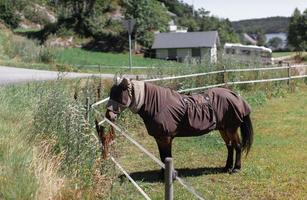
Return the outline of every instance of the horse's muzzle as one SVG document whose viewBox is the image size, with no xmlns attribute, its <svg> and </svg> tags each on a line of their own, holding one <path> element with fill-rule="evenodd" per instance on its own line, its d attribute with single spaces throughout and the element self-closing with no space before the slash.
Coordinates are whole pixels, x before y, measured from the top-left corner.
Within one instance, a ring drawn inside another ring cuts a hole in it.
<svg viewBox="0 0 307 200">
<path fill-rule="evenodd" d="M 113 122 L 116 120 L 117 120 L 117 114 L 110 110 L 107 110 L 105 115 L 107 119 L 108 119 Z"/>
</svg>

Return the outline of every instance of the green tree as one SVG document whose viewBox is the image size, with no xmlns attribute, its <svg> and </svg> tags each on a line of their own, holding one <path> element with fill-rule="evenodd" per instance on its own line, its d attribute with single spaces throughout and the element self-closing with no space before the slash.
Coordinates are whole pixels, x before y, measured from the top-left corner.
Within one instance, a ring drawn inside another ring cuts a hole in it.
<svg viewBox="0 0 307 200">
<path fill-rule="evenodd" d="M 278 49 L 282 48 L 283 42 L 284 41 L 280 38 L 278 37 L 274 37 L 270 39 L 267 44 L 268 46 L 274 49 Z"/>
<path fill-rule="evenodd" d="M 265 32 L 261 29 L 259 29 L 259 31 L 258 29 L 256 33 L 257 37 L 257 45 L 262 46 L 264 46 L 266 43 L 266 39 Z"/>
<path fill-rule="evenodd" d="M 154 33 L 155 31 L 159 31 L 163 32 L 167 31 L 168 27 L 168 22 L 170 21 L 170 17 L 167 13 L 167 8 L 163 7 L 161 3 L 155 0 L 124 0 L 124 4 L 126 8 L 126 18 L 130 19 L 134 18 L 136 20 L 135 31 L 135 37 L 136 41 L 147 48 L 151 47 L 153 41 Z"/>
<path fill-rule="evenodd" d="M 303 51 L 307 49 L 307 21 L 307 9 L 305 10 L 303 14 L 296 8 L 294 11 L 293 15 L 291 16 L 288 33 L 288 42 L 290 46 L 292 46 L 295 51 Z"/>
<path fill-rule="evenodd" d="M 16 5 L 18 5 L 18 1 L 4 0 L 0 0 L 0 19 L 7 25 L 12 28 L 17 28 L 19 24 L 20 20 L 20 17 L 17 13 L 16 15 L 17 11 Z"/>
</svg>

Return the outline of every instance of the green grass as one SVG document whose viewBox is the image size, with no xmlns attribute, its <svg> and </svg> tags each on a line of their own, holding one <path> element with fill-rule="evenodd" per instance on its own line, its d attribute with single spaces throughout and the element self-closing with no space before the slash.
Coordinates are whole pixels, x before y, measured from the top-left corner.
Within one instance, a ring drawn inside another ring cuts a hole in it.
<svg viewBox="0 0 307 200">
<path fill-rule="evenodd" d="M 304 147 L 307 141 L 307 127 L 306 122 L 307 114 L 307 86 L 301 86 L 296 93 L 290 94 L 283 98 L 274 98 L 266 102 L 261 103 L 252 101 L 253 109 L 252 119 L 254 124 L 255 135 L 253 147 L 247 158 L 243 157 L 243 167 L 240 173 L 231 175 L 222 173 L 215 173 L 214 168 L 224 166 L 226 159 L 226 148 L 218 132 L 214 132 L 205 136 L 186 138 L 175 138 L 173 145 L 173 153 L 175 168 L 179 169 L 179 173 L 198 191 L 209 199 L 304 199 L 307 195 L 307 180 L 306 176 L 307 170 L 306 162 L 307 156 L 307 152 Z M 115 149 L 113 152 L 124 168 L 137 178 L 137 181 L 152 199 L 163 199 L 164 188 L 163 184 L 155 179 L 158 174 L 159 166 L 121 137 L 118 137 Z M 133 137 L 158 157 L 158 152 L 154 139 L 147 134 L 145 128 L 139 123 L 130 120 L 136 120 L 136 116 L 125 112 L 125 118 L 130 119 L 122 122 L 131 132 Z M 110 195 L 110 199 L 136 199 L 140 198 L 137 192 L 128 186 L 126 181 L 119 179 L 113 185 L 113 189 Z M 175 199 L 193 199 L 195 198 L 177 183 L 175 183 Z M 246 98 L 252 100 L 260 94 L 256 93 L 253 97 Z M 134 126 L 131 124 L 139 124 Z"/>
<path fill-rule="evenodd" d="M 59 63 L 74 65 L 97 65 L 109 67 L 120 67 L 129 66 L 129 54 L 117 53 L 112 53 L 94 52 L 88 51 L 78 48 L 71 48 L 69 49 L 64 49 L 58 52 L 56 59 L 56 62 Z M 178 62 L 170 62 L 157 59 L 144 58 L 142 55 L 136 56 L 138 55 L 132 55 L 132 62 L 133 66 L 149 67 L 160 66 L 178 66 Z"/>
<path fill-rule="evenodd" d="M 95 94 L 89 84 L 85 84 L 81 81 L 56 81 L 58 82 L 36 83 L 32 83 L 21 85 L 0 87 L 0 195 L 0 199 L 57 199 L 60 195 L 62 199 L 91 199 L 101 196 L 105 191 L 101 189 L 101 184 L 106 184 L 101 174 L 99 161 L 100 153 L 99 146 L 89 129 L 85 126 L 83 101 L 85 100 L 83 95 L 88 95 Z M 80 102 L 73 99 L 74 88 L 82 86 L 86 87 L 83 91 L 80 87 L 79 93 Z"/>
<path fill-rule="evenodd" d="M 282 57 L 286 56 L 295 55 L 295 52 L 273 52 L 272 55 L 274 58 Z"/>
<path fill-rule="evenodd" d="M 38 187 L 38 182 L 34 176 L 34 172 L 31 168 L 32 150 L 32 144 L 25 141 L 25 136 L 29 129 L 31 110 L 30 104 L 33 99 L 26 90 L 19 90 L 18 87 L 12 86 L 5 88 L 0 88 L 0 142 L 0 199 L 31 199 L 34 197 Z"/>
<path fill-rule="evenodd" d="M 0 193 L 1 199 L 32 199 L 39 197 L 46 199 L 60 193 L 63 199 L 142 199 L 131 183 L 121 176 L 121 174 L 110 161 L 93 164 L 91 153 L 99 154 L 92 139 L 92 135 L 85 132 L 78 136 L 80 130 L 74 129 L 79 127 L 75 119 L 79 116 L 78 112 L 71 103 L 73 88 L 77 86 L 83 88 L 79 93 L 81 102 L 84 102 L 84 95 L 92 95 L 96 92 L 87 83 L 77 82 L 67 88 L 68 92 L 64 90 L 62 84 L 44 84 L 38 83 L 15 86 L 0 87 Z M 280 97 L 267 101 L 263 91 L 242 93 L 253 106 L 254 111 L 252 117 L 255 129 L 255 143 L 248 157 L 243 159 L 243 168 L 241 172 L 233 175 L 216 173 L 215 168 L 224 166 L 226 158 L 226 148 L 217 131 L 201 137 L 179 138 L 174 139 L 173 153 L 175 168 L 179 170 L 180 175 L 208 199 L 303 199 L 306 195 L 306 164 L 307 152 L 302 149 L 307 141 L 307 127 L 305 123 L 307 108 L 307 86 L 301 86 L 296 93 L 290 94 L 278 92 L 271 95 Z M 163 199 L 164 185 L 157 179 L 159 167 L 124 138 L 118 134 L 112 153 L 123 166 L 136 180 L 152 199 Z M 138 141 L 158 157 L 158 152 L 154 139 L 148 135 L 143 124 L 139 118 L 129 112 L 124 112 L 119 123 L 127 128 Z M 175 181 L 175 199 L 194 199 L 192 195 Z M 38 155 L 36 151 L 46 152 L 37 147 L 41 140 L 45 141 L 42 146 L 57 146 L 58 153 Z M 66 159 L 61 161 L 60 169 L 54 166 L 54 161 L 61 157 Z M 95 176 L 91 175 L 91 168 L 94 165 L 98 166 Z M 80 154 L 74 154 L 76 145 L 83 149 Z M 34 130 L 36 135 L 35 141 L 29 142 L 28 135 L 33 136 Z M 70 152 L 69 157 L 64 158 L 61 152 Z M 31 128 L 34 121 L 40 131 Z M 62 186 L 57 184 L 64 179 L 66 184 Z M 49 193 L 44 190 L 54 188 Z M 62 138 L 57 143 L 57 138 Z M 48 166 L 53 166 L 50 171 Z M 73 114 L 67 115 L 67 111 Z"/>
</svg>

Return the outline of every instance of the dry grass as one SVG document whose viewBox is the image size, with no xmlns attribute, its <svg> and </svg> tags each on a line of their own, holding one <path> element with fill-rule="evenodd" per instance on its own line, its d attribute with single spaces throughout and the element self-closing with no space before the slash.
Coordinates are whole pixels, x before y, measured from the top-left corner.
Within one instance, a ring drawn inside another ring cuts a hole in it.
<svg viewBox="0 0 307 200">
<path fill-rule="evenodd" d="M 38 145 L 33 147 L 33 158 L 31 163 L 31 167 L 34 172 L 38 184 L 38 188 L 36 192 L 35 199 L 39 200 L 42 199 L 54 199 L 57 197 L 61 197 L 61 191 L 65 185 L 65 178 L 59 176 L 59 172 L 62 159 L 63 161 L 63 156 L 59 155 L 55 156 L 50 153 L 57 140 L 47 140 L 45 141 L 41 141 Z"/>
</svg>

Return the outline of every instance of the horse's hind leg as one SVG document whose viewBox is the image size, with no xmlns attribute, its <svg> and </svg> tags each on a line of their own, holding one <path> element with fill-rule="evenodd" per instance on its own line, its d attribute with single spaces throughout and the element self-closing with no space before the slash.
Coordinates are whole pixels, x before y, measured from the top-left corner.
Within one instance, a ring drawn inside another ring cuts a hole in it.
<svg viewBox="0 0 307 200">
<path fill-rule="evenodd" d="M 220 130 L 220 133 L 222 137 L 225 142 L 227 149 L 228 152 L 226 164 L 224 168 L 224 171 L 232 171 L 233 165 L 233 161 L 234 147 L 226 131 L 224 131 Z"/>
<path fill-rule="evenodd" d="M 241 167 L 241 155 L 242 151 L 241 142 L 237 129 L 236 132 L 235 132 L 233 137 L 232 138 L 232 142 L 234 146 L 236 153 L 235 165 L 233 171 L 231 171 L 235 173 L 239 171 L 240 171 Z"/>
<path fill-rule="evenodd" d="M 234 168 L 230 171 L 235 173 L 238 172 L 241 168 L 241 154 L 242 150 L 241 145 L 241 141 L 238 132 L 238 128 L 234 128 L 236 129 L 227 129 L 225 132 L 230 144 L 232 149 L 231 150 L 233 154 L 233 149 L 235 150 L 236 154 L 235 162 L 234 167 Z"/>
</svg>

